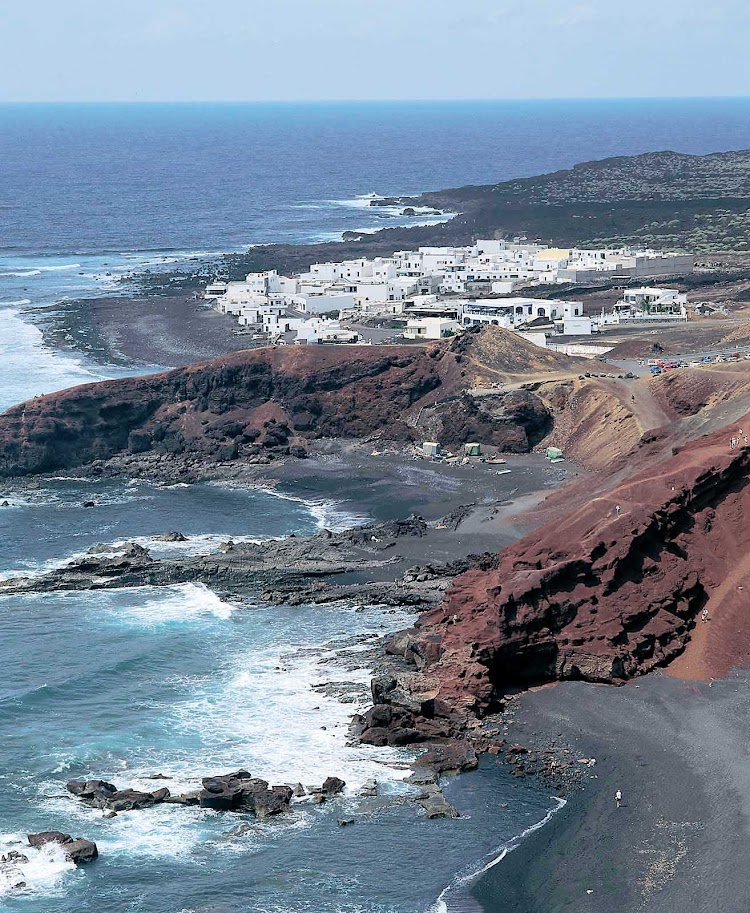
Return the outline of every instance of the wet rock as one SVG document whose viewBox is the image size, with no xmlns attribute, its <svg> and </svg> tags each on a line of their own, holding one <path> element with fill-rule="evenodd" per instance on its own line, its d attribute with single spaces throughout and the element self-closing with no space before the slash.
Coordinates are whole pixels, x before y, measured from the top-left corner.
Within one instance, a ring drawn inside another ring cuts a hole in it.
<svg viewBox="0 0 750 913">
<path fill-rule="evenodd" d="M 145 809 L 161 803 L 170 797 L 170 792 L 167 787 L 151 792 L 145 792 L 132 789 L 118 790 L 107 802 L 107 807 L 116 812 Z"/>
<path fill-rule="evenodd" d="M 171 796 L 163 801 L 167 804 L 171 804 L 187 806 L 196 806 L 200 805 L 200 791 L 194 791 L 175 796 Z"/>
<path fill-rule="evenodd" d="M 203 778 L 202 783 L 203 787 L 199 794 L 199 803 L 201 808 L 212 809 L 218 811 L 230 811 L 238 809 L 242 805 L 243 795 L 243 786 L 245 782 L 253 779 L 251 774 L 243 769 L 231 774 Z"/>
<path fill-rule="evenodd" d="M 438 783 L 438 774 L 433 770 L 428 769 L 415 769 L 414 771 L 409 777 L 405 778 L 405 782 L 414 785 L 424 786 L 435 785 Z"/>
<path fill-rule="evenodd" d="M 253 810 L 257 818 L 264 818 L 284 813 L 288 811 L 293 792 L 289 786 L 274 786 L 269 789 L 259 789 L 249 795 L 246 792 L 245 804 Z"/>
<path fill-rule="evenodd" d="M 29 861 L 28 857 L 18 851 L 13 850 L 0 856 L 0 864 L 19 864 L 28 863 Z"/>
<path fill-rule="evenodd" d="M 422 755 L 416 760 L 415 765 L 421 767 L 427 767 L 439 773 L 456 773 L 475 769 L 478 765 L 477 755 L 472 745 L 464 740 L 454 740 L 446 744 L 437 745 Z"/>
<path fill-rule="evenodd" d="M 117 788 L 114 784 L 98 779 L 91 779 L 93 780 L 81 781 L 77 780 L 69 781 L 66 785 L 67 790 L 74 795 L 90 804 L 104 807 L 110 798 L 117 793 Z"/>
<path fill-rule="evenodd" d="M 172 532 L 152 537 L 156 540 L 166 542 L 184 542 L 188 541 L 188 537 L 178 531 L 170 531 Z"/>
<path fill-rule="evenodd" d="M 204 778 L 202 782 L 203 787 L 198 796 L 200 807 L 221 811 L 234 811 L 241 810 L 252 811 L 257 818 L 264 818 L 283 813 L 289 810 L 290 801 L 294 793 L 291 787 L 285 785 L 269 787 L 268 781 L 253 777 L 247 770 L 240 770 L 230 774 Z"/>
<path fill-rule="evenodd" d="M 74 780 L 67 783 L 68 791 L 93 807 L 105 808 L 116 812 L 148 808 L 161 803 L 170 797 L 170 793 L 167 787 L 151 792 L 147 792 L 131 789 L 118 790 L 115 785 L 102 780 L 96 780 L 82 781 Z"/>
<path fill-rule="evenodd" d="M 27 835 L 30 846 L 38 848 L 50 843 L 56 843 L 61 845 L 65 854 L 68 859 L 78 865 L 90 862 L 98 857 L 98 849 L 94 842 L 81 838 L 73 838 L 71 835 L 56 831 L 51 831 Z"/>
<path fill-rule="evenodd" d="M 431 819 L 440 818 L 455 818 L 460 817 L 459 812 L 447 801 L 442 793 L 438 791 L 426 797 L 419 800 L 418 804 L 424 809 L 426 817 Z"/>
<path fill-rule="evenodd" d="M 346 782 L 337 777 L 328 777 L 321 786 L 321 791 L 325 796 L 330 797 L 340 794 L 344 789 L 346 785 Z"/>
<path fill-rule="evenodd" d="M 340 818 L 336 820 L 339 827 L 345 827 L 355 823 L 355 818 Z"/>
<path fill-rule="evenodd" d="M 377 797 L 377 781 L 374 779 L 369 779 L 364 783 L 359 792 L 359 795 L 363 797 Z"/>
</svg>

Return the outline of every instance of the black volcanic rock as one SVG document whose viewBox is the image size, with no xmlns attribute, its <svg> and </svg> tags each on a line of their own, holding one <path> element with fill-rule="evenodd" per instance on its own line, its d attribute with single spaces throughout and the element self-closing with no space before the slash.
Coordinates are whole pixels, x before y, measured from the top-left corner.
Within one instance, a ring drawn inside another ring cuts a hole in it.
<svg viewBox="0 0 750 913">
<path fill-rule="evenodd" d="M 66 857 L 77 865 L 84 864 L 95 860 L 98 856 L 98 849 L 94 842 L 81 838 L 74 838 L 70 835 L 57 831 L 50 831 L 27 835 L 30 846 L 38 848 L 50 843 L 57 843 L 62 847 Z"/>
</svg>

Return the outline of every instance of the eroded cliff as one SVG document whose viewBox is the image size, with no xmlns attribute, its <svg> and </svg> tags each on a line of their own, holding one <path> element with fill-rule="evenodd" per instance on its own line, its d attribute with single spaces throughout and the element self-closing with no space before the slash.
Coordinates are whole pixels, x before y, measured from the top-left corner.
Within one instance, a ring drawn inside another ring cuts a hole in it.
<svg viewBox="0 0 750 913">
<path fill-rule="evenodd" d="M 518 365 L 575 373 L 578 360 L 548 353 L 497 328 L 490 328 L 429 346 L 310 346 L 274 347 L 240 352 L 160 374 L 91 384 L 44 396 L 15 407 L 0 416 L 0 474 L 11 475 L 54 471 L 129 452 L 187 453 L 208 460 L 256 459 L 290 454 L 303 457 L 307 440 L 324 437 L 365 438 L 375 434 L 390 440 L 406 441 L 423 436 L 414 426 L 422 405 L 441 408 L 449 440 L 459 439 L 453 428 L 460 414 L 470 436 L 514 450 L 527 450 L 542 437 L 549 423 L 548 408 L 532 393 L 511 391 L 475 405 L 470 390 L 480 378 L 513 379 Z"/>
<path fill-rule="evenodd" d="M 455 579 L 441 606 L 424 614 L 415 628 L 394 638 L 389 648 L 412 668 L 389 683 L 373 683 L 374 707 L 363 722 L 365 741 L 401 743 L 455 732 L 467 718 L 485 715 L 500 706 L 505 694 L 517 688 L 565 679 L 618 683 L 668 663 L 684 652 L 697 625 L 710 633 L 700 632 L 701 668 L 723 672 L 750 654 L 746 625 L 737 622 L 745 609 L 744 586 L 750 582 L 750 564 L 745 553 L 746 516 L 750 515 L 750 448 L 734 434 L 736 445 L 730 445 L 730 432 L 723 430 L 693 442 L 562 518 L 547 524 L 500 553 L 496 568 L 471 571 Z"/>
</svg>

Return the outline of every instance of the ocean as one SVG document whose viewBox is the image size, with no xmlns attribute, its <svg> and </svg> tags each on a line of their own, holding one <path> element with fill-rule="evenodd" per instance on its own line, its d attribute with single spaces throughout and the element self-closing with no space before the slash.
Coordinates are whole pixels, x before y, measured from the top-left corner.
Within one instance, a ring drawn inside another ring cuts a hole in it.
<svg viewBox="0 0 750 913">
<path fill-rule="evenodd" d="M 445 785 L 462 818 L 428 822 L 404 798 L 407 752 L 351 746 L 346 722 L 366 700 L 369 669 L 356 658 L 376 636 L 409 623 L 410 615 L 376 606 L 279 607 L 218 596 L 198 585 L 0 599 L 0 853 L 20 847 L 29 831 L 56 828 L 97 840 L 102 858 L 88 869 L 75 870 L 53 851 L 29 853 L 21 891 L 0 883 L 0 911 L 47 913 L 146 911 L 152 913 L 421 913 L 448 909 L 478 873 L 557 806 L 544 789 L 515 781 L 493 759 Z M 274 241 L 301 242 L 336 238 L 342 231 L 420 222 L 367 206 L 367 194 L 405 194 L 540 173 L 594 158 L 662 149 L 699 153 L 750 146 L 750 100 L 272 105 L 122 105 L 0 106 L 0 408 L 55 389 L 126 373 L 126 369 L 46 347 L 38 324 L 64 300 L 127 292 L 130 273 Z M 207 485 L 161 488 L 139 483 L 48 478 L 22 494 L 0 490 L 0 576 L 38 572 L 99 544 L 136 539 L 160 554 L 171 548 L 209 550 L 228 537 L 271 537 L 357 522 L 332 504 L 284 499 L 270 493 Z M 103 777 L 123 786 L 152 785 L 149 775 L 164 774 L 173 790 L 195 785 L 199 776 L 242 767 L 272 782 L 319 784 L 327 775 L 340 776 L 349 784 L 342 800 L 266 823 L 176 807 L 122 814 L 111 821 L 64 796 L 64 782 L 72 777 Z M 374 776 L 381 785 L 381 799 L 360 799 L 357 787 Z M 353 699 L 345 704 L 318 686 L 345 681 Z M 152 537 L 175 528 L 186 534 L 188 543 L 169 545 Z M 352 827 L 338 827 L 341 816 L 357 818 Z"/>
</svg>

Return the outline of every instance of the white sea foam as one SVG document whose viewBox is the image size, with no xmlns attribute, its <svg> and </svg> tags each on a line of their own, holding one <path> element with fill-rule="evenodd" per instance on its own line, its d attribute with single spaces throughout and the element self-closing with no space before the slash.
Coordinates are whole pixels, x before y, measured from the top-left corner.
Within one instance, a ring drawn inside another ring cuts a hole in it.
<svg viewBox="0 0 750 913">
<path fill-rule="evenodd" d="M 28 860 L 0 866 L 0 897 L 16 895 L 41 894 L 49 895 L 60 892 L 66 877 L 75 870 L 75 865 L 65 857 L 62 847 L 57 844 L 51 843 L 38 848 L 30 847 L 22 834 L 0 834 L 0 855 L 15 851 L 24 855 Z M 22 882 L 24 886 L 15 886 Z"/>
<path fill-rule="evenodd" d="M 450 913 L 449 897 L 452 892 L 474 881 L 504 860 L 508 854 L 514 850 L 530 835 L 545 826 L 552 818 L 558 812 L 567 804 L 567 800 L 557 797 L 553 797 L 555 804 L 541 820 L 530 826 L 507 842 L 495 852 L 490 860 L 479 868 L 468 873 L 457 876 L 452 883 L 441 892 L 435 904 L 430 907 L 428 913 Z"/>
<path fill-rule="evenodd" d="M 102 379 L 106 375 L 84 365 L 82 361 L 73 357 L 56 353 L 46 347 L 40 330 L 22 319 L 17 311 L 10 309 L 0 309 L 0 411 L 14 404 L 30 399 L 35 395 L 49 392 L 85 382 Z"/>
<path fill-rule="evenodd" d="M 178 858 L 188 856 L 196 846 L 205 841 L 208 836 L 200 827 L 205 814 L 196 809 L 185 808 L 178 810 L 168 804 L 130 814 L 122 814 L 106 822 L 106 832 L 97 838 L 97 845 L 103 857 L 120 856 L 130 858 L 136 856 Z M 155 789 L 161 784 L 152 782 L 142 788 Z M 77 805 L 79 811 L 92 812 L 83 805 Z"/>
<path fill-rule="evenodd" d="M 60 797 L 60 784 L 51 783 L 42 784 L 42 803 L 52 813 L 63 815 L 71 821 L 69 829 L 86 833 L 87 837 L 95 841 L 100 854 L 103 858 L 144 856 L 149 857 L 178 858 L 187 856 L 210 836 L 210 832 L 200 826 L 205 823 L 205 813 L 198 809 L 186 807 L 178 809 L 171 805 L 162 805 L 130 813 L 122 813 L 112 819 L 103 819 L 102 811 L 81 802 L 71 803 L 70 798 Z M 153 790 L 165 784 L 134 777 L 128 780 L 128 785 L 141 790 Z M 50 794 L 50 798 L 44 799 L 44 793 Z M 198 784 L 192 783 L 188 788 L 193 788 Z"/>
<path fill-rule="evenodd" d="M 150 587 L 133 588 L 128 592 L 150 594 L 150 598 L 133 600 L 126 608 L 114 607 L 109 611 L 117 612 L 118 617 L 139 626 L 154 627 L 182 622 L 192 622 L 202 619 L 226 621 L 231 618 L 236 606 L 222 600 L 203 584 L 186 583 L 155 589 Z"/>
<path fill-rule="evenodd" d="M 278 498 L 302 504 L 316 520 L 319 529 L 327 529 L 335 532 L 352 528 L 371 521 L 371 517 L 365 514 L 347 510 L 338 502 L 332 499 L 309 499 L 279 491 L 273 488 L 263 489 Z"/>
<path fill-rule="evenodd" d="M 371 778 L 394 783 L 406 775 L 401 765 L 412 754 L 403 750 L 349 744 L 350 717 L 369 703 L 370 664 L 366 659 L 343 667 L 328 644 L 297 645 L 282 652 L 276 645 L 243 650 L 226 673 L 188 701 L 173 708 L 177 718 L 174 729 L 190 740 L 204 732 L 211 732 L 210 761 L 218 771 L 242 764 L 259 776 L 274 782 L 317 784 L 332 775 L 341 776 L 353 790 Z M 379 608 L 357 615 L 352 608 L 341 607 L 341 628 L 360 633 L 382 633 L 383 619 Z M 343 703 L 335 694 L 312 688 L 333 682 L 355 686 L 353 702 Z M 403 612 L 388 616 L 388 627 L 400 628 L 414 620 Z M 314 608 L 305 611 L 317 612 L 322 610 Z"/>
</svg>

